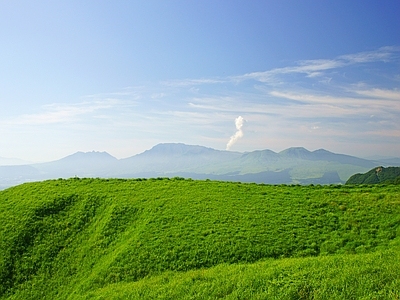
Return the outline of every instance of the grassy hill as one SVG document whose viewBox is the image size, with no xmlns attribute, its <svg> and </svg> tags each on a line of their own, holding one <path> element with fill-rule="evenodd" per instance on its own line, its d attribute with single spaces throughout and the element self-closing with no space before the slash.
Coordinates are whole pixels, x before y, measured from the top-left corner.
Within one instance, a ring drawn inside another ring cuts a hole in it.
<svg viewBox="0 0 400 300">
<path fill-rule="evenodd" d="M 377 167 L 363 174 L 358 173 L 353 175 L 347 180 L 346 184 L 374 184 L 385 183 L 400 184 L 400 167 L 386 167 L 388 168 L 381 167 Z"/>
<path fill-rule="evenodd" d="M 161 178 L 148 180 L 88 179 L 75 178 L 23 184 L 0 192 L 0 299 L 199 299 L 266 299 L 397 299 L 400 295 L 400 211 L 399 186 L 307 186 L 263 185 Z"/>
</svg>

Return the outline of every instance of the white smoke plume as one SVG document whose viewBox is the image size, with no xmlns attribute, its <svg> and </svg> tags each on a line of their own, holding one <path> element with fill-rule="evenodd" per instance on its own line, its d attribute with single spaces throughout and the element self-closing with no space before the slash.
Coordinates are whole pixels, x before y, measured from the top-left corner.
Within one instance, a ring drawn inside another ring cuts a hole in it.
<svg viewBox="0 0 400 300">
<path fill-rule="evenodd" d="M 231 137 L 228 143 L 227 142 L 226 150 L 230 150 L 230 149 L 234 143 L 235 144 L 239 138 L 243 137 L 244 134 L 243 133 L 242 129 L 244 121 L 243 117 L 240 116 L 235 119 L 236 130 L 237 129 L 236 133 L 232 136 Z"/>
</svg>

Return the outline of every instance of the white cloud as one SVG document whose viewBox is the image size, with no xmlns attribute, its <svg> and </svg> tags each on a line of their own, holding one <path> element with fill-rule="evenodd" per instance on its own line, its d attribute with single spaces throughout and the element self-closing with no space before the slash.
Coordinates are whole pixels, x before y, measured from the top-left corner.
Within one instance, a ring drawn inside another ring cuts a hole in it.
<svg viewBox="0 0 400 300">
<path fill-rule="evenodd" d="M 382 47 L 375 51 L 362 52 L 353 54 L 342 55 L 337 58 L 346 61 L 346 63 L 354 64 L 359 63 L 374 62 L 378 61 L 389 62 L 393 55 L 393 53 L 398 52 L 400 51 L 400 47 Z"/>
<path fill-rule="evenodd" d="M 383 89 L 373 88 L 375 89 L 365 90 L 360 90 L 356 91 L 358 94 L 372 98 L 379 99 L 383 99 L 392 100 L 396 102 L 398 104 L 400 104 L 400 90 L 396 89 Z"/>
<path fill-rule="evenodd" d="M 255 72 L 246 74 L 239 76 L 232 77 L 232 80 L 237 81 L 241 81 L 251 79 L 259 81 L 265 83 L 270 83 L 274 84 L 278 83 L 282 83 L 282 79 L 279 79 L 281 75 L 294 74 L 294 73 L 305 74 L 309 77 L 314 77 L 323 75 L 322 71 L 338 68 L 344 65 L 342 61 L 328 60 L 320 60 L 314 60 L 300 61 L 297 66 L 278 68 L 267 71 L 261 72 Z"/>
<path fill-rule="evenodd" d="M 175 87 L 179 87 L 194 86 L 208 84 L 217 84 L 226 82 L 226 80 L 222 79 L 214 79 L 208 78 L 210 79 L 204 78 L 206 79 L 190 79 L 174 80 L 164 81 L 160 83 L 165 86 Z"/>
<path fill-rule="evenodd" d="M 6 121 L 5 123 L 17 125 L 43 125 L 61 123 L 67 123 L 77 119 L 78 117 L 90 114 L 96 111 L 112 108 L 120 103 L 120 101 L 115 99 L 105 99 L 105 100 L 89 102 L 84 102 L 73 104 L 60 104 L 58 103 L 46 105 L 42 107 L 42 112 L 37 113 L 33 114 L 27 114 L 21 115 L 13 119 Z"/>
<path fill-rule="evenodd" d="M 352 96 L 350 95 L 345 97 L 333 95 L 318 95 L 306 93 L 300 93 L 273 91 L 270 94 L 275 97 L 283 98 L 297 101 L 300 103 L 295 108 L 297 113 L 300 114 L 302 110 L 307 110 L 310 117 L 313 116 L 316 118 L 326 116 L 362 115 L 383 114 L 400 114 L 400 100 L 398 91 L 394 90 L 367 90 L 363 91 L 355 91 L 353 92 L 367 97 Z"/>
<path fill-rule="evenodd" d="M 400 52 L 400 47 L 383 47 L 375 51 L 363 52 L 339 56 L 333 59 L 326 59 L 304 60 L 298 62 L 296 66 L 277 68 L 262 72 L 257 72 L 249 73 L 239 76 L 237 76 L 230 78 L 234 81 L 240 81 L 252 79 L 265 83 L 275 84 L 282 83 L 281 76 L 291 74 L 306 74 L 306 76 L 312 78 L 324 75 L 323 71 L 338 69 L 347 66 L 361 63 L 376 62 L 380 61 L 385 62 L 390 61 L 396 52 Z"/>
</svg>

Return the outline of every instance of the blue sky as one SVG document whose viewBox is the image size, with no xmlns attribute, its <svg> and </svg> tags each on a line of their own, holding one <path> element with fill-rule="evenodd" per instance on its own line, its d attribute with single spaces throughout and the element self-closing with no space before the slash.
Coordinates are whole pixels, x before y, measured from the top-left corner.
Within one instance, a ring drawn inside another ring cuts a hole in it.
<svg viewBox="0 0 400 300">
<path fill-rule="evenodd" d="M 55 160 L 78 151 L 106 151 L 119 158 L 131 156 L 164 142 L 179 142 L 202 145 L 224 150 L 233 135 L 237 138 L 230 145 L 231 151 L 250 151 L 258 149 L 270 149 L 277 152 L 293 146 L 302 146 L 310 150 L 322 148 L 335 152 L 363 156 L 400 156 L 400 4 L 399 0 L 377 1 L 288 1 L 56 1 L 0 1 L 0 157 L 16 157 L 31 161 Z M 234 123 L 240 115 L 242 121 L 239 127 Z"/>
</svg>

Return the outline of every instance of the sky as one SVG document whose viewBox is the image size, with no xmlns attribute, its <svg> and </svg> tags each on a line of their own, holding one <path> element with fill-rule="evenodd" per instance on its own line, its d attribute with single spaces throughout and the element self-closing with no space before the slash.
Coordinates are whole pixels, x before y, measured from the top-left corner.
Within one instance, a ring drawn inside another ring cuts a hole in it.
<svg viewBox="0 0 400 300">
<path fill-rule="evenodd" d="M 366 157 L 374 155 L 400 157 L 400 0 L 368 1 L 287 0 L 265 1 L 214 0 L 78 1 L 10 1 L 0 1 L 0 157 L 18 158 L 33 162 L 56 160 L 78 151 L 105 151 L 118 158 L 126 158 L 142 152 L 159 143 L 175 142 L 241 152 L 268 149 L 278 152 L 290 147 L 304 147 L 311 151 L 322 148 L 333 152 Z"/>
</svg>

